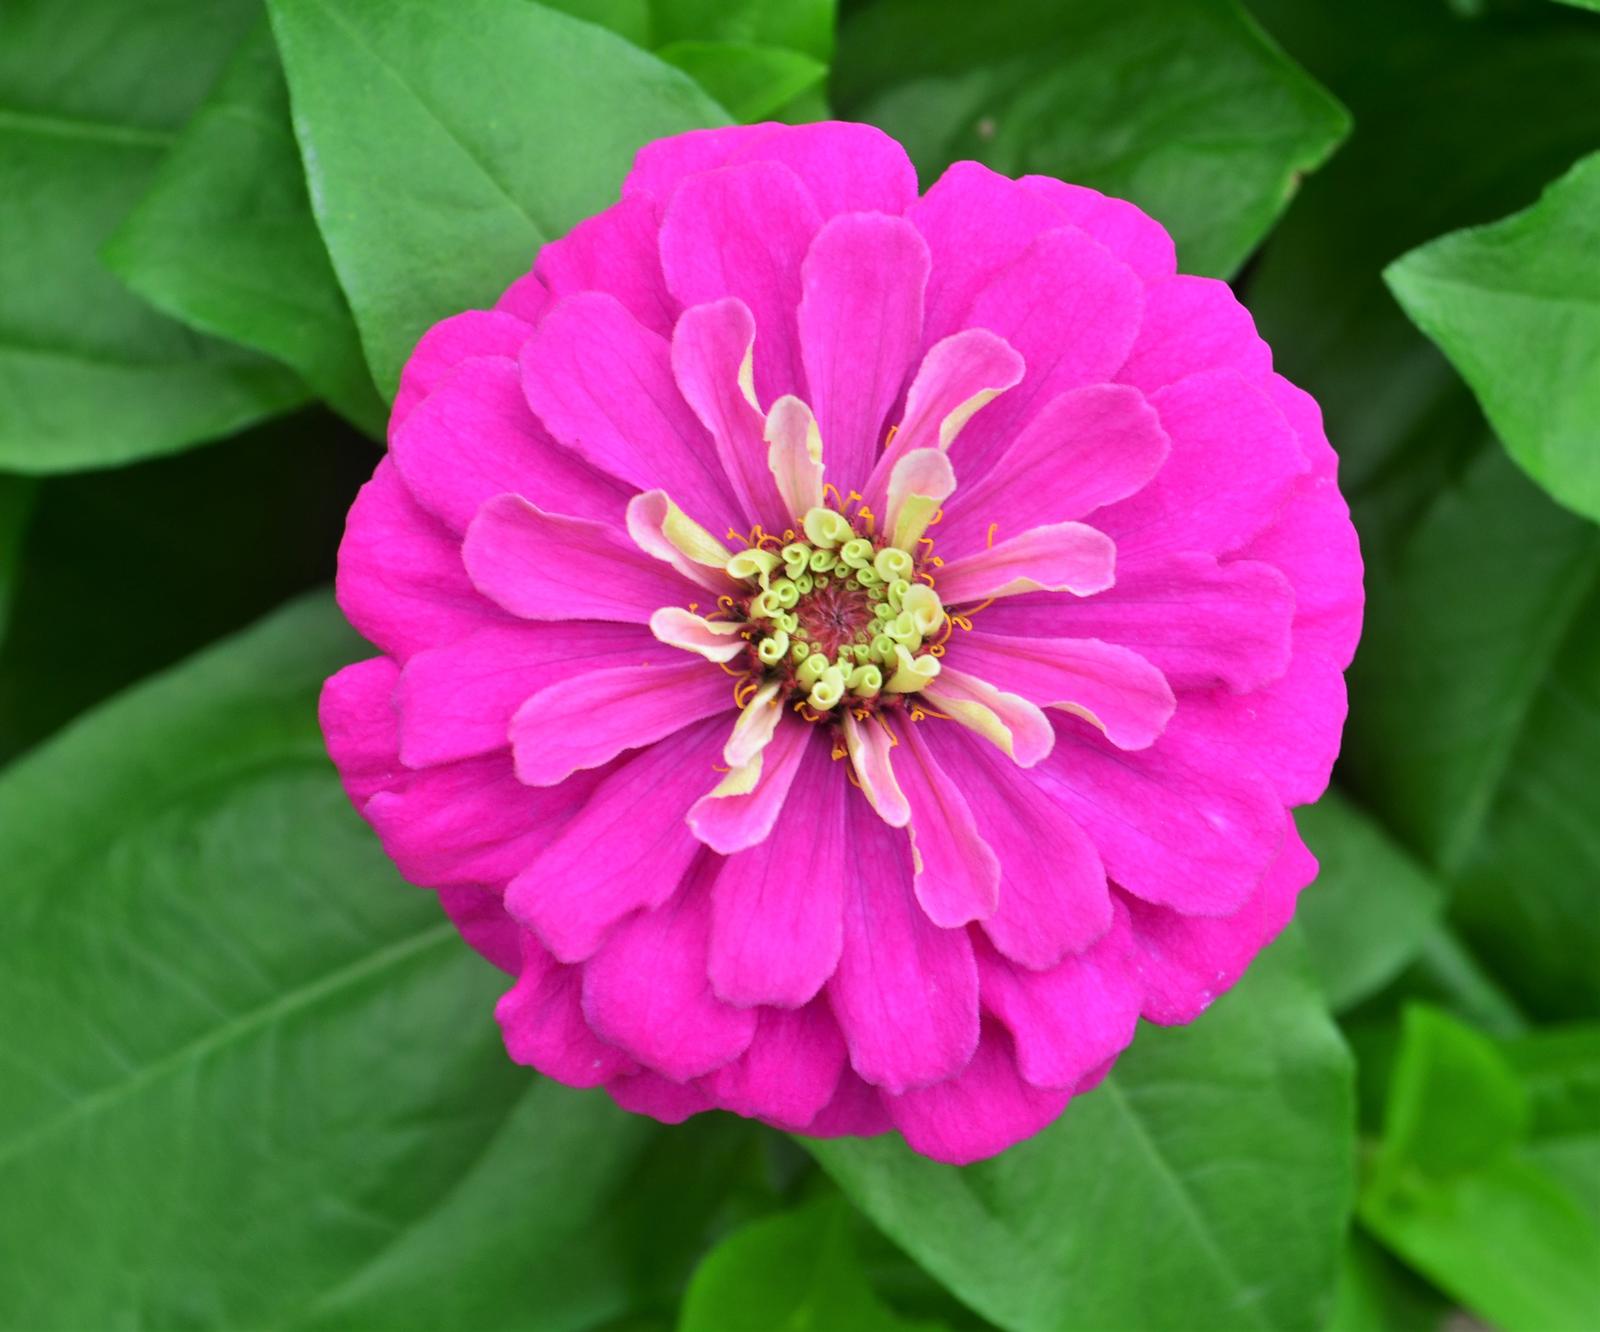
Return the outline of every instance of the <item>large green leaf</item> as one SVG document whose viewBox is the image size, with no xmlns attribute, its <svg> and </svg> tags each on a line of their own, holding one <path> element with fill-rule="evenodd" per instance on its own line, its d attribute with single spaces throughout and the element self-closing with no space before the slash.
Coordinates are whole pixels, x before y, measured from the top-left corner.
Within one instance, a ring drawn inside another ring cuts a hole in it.
<svg viewBox="0 0 1600 1332">
<path fill-rule="evenodd" d="M 1600 262 L 1600 153 L 1580 161 L 1529 209 L 1499 223 L 1447 235 L 1405 255 L 1384 272 L 1388 284 L 1413 321 L 1441 347 L 1474 390 L 1498 436 L 1521 466 L 1556 498 L 1589 518 L 1600 519 Z"/>
<path fill-rule="evenodd" d="M 0 950 L 0 1253 L 0 1325 L 28 1329 L 138 1327 L 584 1328 L 626 1312 L 681 1275 L 749 1140 L 733 1121 L 709 1124 L 656 1151 L 667 1132 L 589 1095 L 543 1083 L 505 1058 L 489 1010 L 505 981 L 462 944 L 429 895 L 403 885 L 345 800 L 323 752 L 312 707 L 320 678 L 360 648 L 329 600 L 318 595 L 100 709 L 0 779 L 0 856 L 13 871 Z M 651 1235 L 638 1205 L 676 1209 L 673 1236 Z"/>
<path fill-rule="evenodd" d="M 689 78 L 606 31 L 523 0 L 270 0 L 269 7 L 288 79 L 295 122 L 319 226 L 353 311 L 379 389 L 392 394 L 404 358 L 426 327 L 457 310 L 491 302 L 503 286 L 527 268 L 540 245 L 611 202 L 634 153 L 643 142 L 697 126 L 725 122 L 726 116 Z"/>
<path fill-rule="evenodd" d="M 904 141 L 927 181 L 955 159 L 974 158 L 1007 173 L 1042 172 L 1132 199 L 1164 223 L 1177 239 L 1180 264 L 1186 271 L 1225 275 L 1236 269 L 1271 226 L 1303 175 L 1321 165 L 1349 127 L 1341 107 L 1269 42 L 1236 4 L 1214 0 L 1088 0 L 1068 5 L 1046 0 L 934 0 L 883 0 L 860 10 L 841 30 L 835 77 L 836 101 L 849 116 L 873 121 Z"/>
<path fill-rule="evenodd" d="M 37 489 L 37 483 L 28 478 L 0 475 L 0 649 L 4 648 L 14 596 L 20 573 L 22 547 Z"/>
<path fill-rule="evenodd" d="M 1237 988 L 1188 1029 L 1144 1030 L 1101 1087 L 1074 1102 L 1056 1125 L 991 1161 L 960 1169 L 918 1158 L 894 1138 L 807 1143 L 831 1175 L 877 1224 L 966 1303 L 1010 1332 L 1078 1328 L 1307 1328 L 1320 1326 L 1330 1309 L 1339 1244 L 1351 1203 L 1353 1134 L 1350 1060 L 1292 935 L 1271 947 Z"/>
<path fill-rule="evenodd" d="M 297 378 L 255 354 L 196 336 L 129 294 L 101 264 L 96 251 L 147 186 L 177 128 L 203 93 L 255 11 L 250 0 L 131 5 L 121 0 L 86 0 L 66 7 L 46 0 L 14 0 L 0 9 L 0 255 L 0 467 L 32 474 L 100 466 L 177 449 L 233 430 L 291 405 L 305 395 Z"/>
<path fill-rule="evenodd" d="M 107 246 L 107 262 L 142 296 L 192 326 L 257 349 L 293 367 L 309 385 L 370 434 L 381 435 L 384 411 L 364 361 L 356 328 L 316 228 L 289 119 L 287 92 L 276 51 L 264 18 L 239 47 L 218 86 L 187 125 L 159 169 L 151 189 Z"/>
</svg>

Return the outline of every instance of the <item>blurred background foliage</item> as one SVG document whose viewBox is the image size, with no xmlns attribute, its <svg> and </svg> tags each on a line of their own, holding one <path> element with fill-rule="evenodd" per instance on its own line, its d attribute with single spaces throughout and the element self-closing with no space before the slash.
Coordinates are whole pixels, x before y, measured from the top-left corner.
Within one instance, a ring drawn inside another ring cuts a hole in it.
<svg viewBox="0 0 1600 1332">
<path fill-rule="evenodd" d="M 575 0 L 10 0 L 0 11 L 0 841 L 10 912 L 0 939 L 0 1325 L 10 1328 L 957 1329 L 1426 1329 L 1470 1319 L 1516 1332 L 1600 1327 L 1600 203 L 1600 19 L 1589 0 L 1039 0 Z M 326 595 L 345 507 L 377 458 L 388 393 L 417 334 L 448 312 L 488 301 L 551 238 L 610 202 L 638 144 L 694 125 L 831 116 L 874 121 L 907 143 L 927 184 L 955 158 L 1058 175 L 1137 200 L 1173 230 L 1184 269 L 1233 279 L 1285 371 L 1321 400 L 1368 556 L 1369 617 L 1335 789 L 1301 821 L 1324 870 L 1288 934 L 1195 1026 L 1144 1032 L 1108 1082 L 1035 1140 L 966 1171 L 930 1164 L 893 1141 L 802 1143 L 723 1115 L 669 1130 L 510 1065 L 489 1015 L 501 979 L 459 944 L 427 895 L 406 889 L 345 804 L 322 752 L 311 705 L 322 676 L 362 652 Z"/>
</svg>

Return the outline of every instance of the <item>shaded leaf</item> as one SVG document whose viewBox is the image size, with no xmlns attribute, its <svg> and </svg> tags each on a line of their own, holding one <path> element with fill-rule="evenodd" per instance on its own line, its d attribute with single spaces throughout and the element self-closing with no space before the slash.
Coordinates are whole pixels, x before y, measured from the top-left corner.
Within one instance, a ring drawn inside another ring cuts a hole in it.
<svg viewBox="0 0 1600 1332">
<path fill-rule="evenodd" d="M 828 72 L 826 65 L 806 55 L 785 48 L 726 42 L 683 41 L 666 44 L 656 51 L 661 59 L 690 75 L 737 120 L 747 123 L 771 117 L 804 93 L 821 85 Z"/>
</svg>

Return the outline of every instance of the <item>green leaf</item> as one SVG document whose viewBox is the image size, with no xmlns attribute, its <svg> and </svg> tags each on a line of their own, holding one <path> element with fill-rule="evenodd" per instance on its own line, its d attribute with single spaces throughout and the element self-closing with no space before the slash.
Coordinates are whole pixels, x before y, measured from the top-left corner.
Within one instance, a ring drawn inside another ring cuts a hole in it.
<svg viewBox="0 0 1600 1332">
<path fill-rule="evenodd" d="M 1444 898 L 1439 884 L 1399 847 L 1379 824 L 1336 790 L 1330 790 L 1316 805 L 1295 811 L 1300 832 L 1320 862 L 1320 872 L 1314 886 L 1301 896 L 1296 913 L 1313 963 L 1335 1012 L 1344 1010 L 1381 989 L 1420 951 L 1441 910 Z"/>
<path fill-rule="evenodd" d="M 1227 276 L 1243 262 L 1292 196 L 1300 177 L 1322 164 L 1349 128 L 1344 110 L 1269 42 L 1238 5 L 1211 0 L 1091 0 L 1066 6 L 1050 1 L 888 0 L 861 10 L 842 29 L 835 72 L 835 98 L 847 115 L 872 121 L 902 140 L 929 182 L 953 159 L 974 158 L 1008 174 L 1045 173 L 1131 199 L 1163 222 L 1176 240 L 1184 271 Z"/>
<path fill-rule="evenodd" d="M 1359 1230 L 1352 1233 L 1344 1257 L 1335 1309 L 1324 1332 L 1440 1332 L 1452 1307 L 1449 1301 L 1405 1268 Z"/>
<path fill-rule="evenodd" d="M 97 257 L 98 248 L 146 188 L 174 134 L 252 18 L 253 6 L 244 0 L 221 4 L 198 0 L 131 6 L 119 0 L 86 0 L 66 8 L 43 0 L 18 0 L 0 9 L 0 222 L 0 290 L 5 291 L 5 314 L 0 319 L 0 468 L 34 474 L 101 466 L 187 447 L 285 409 L 305 397 L 296 377 L 254 354 L 200 337 L 154 312 L 122 288 Z"/>
<path fill-rule="evenodd" d="M 1512 1332 L 1593 1326 L 1600 1315 L 1600 1228 L 1548 1172 L 1521 1149 L 1528 1122 L 1528 1092 L 1491 1041 L 1441 1013 L 1415 1007 L 1407 1013 L 1379 1154 L 1361 1189 L 1360 1218 L 1382 1241 L 1479 1315 Z"/>
<path fill-rule="evenodd" d="M 0 475 L 0 650 L 4 647 L 10 624 L 11 609 L 20 575 L 21 553 L 37 489 L 37 483 L 28 478 Z"/>
<path fill-rule="evenodd" d="M 771 116 L 804 93 L 821 85 L 828 72 L 826 65 L 806 55 L 788 49 L 727 42 L 682 41 L 666 44 L 657 50 L 659 58 L 689 74 L 741 123 L 755 122 Z"/>
<path fill-rule="evenodd" d="M 849 1211 L 834 1198 L 752 1223 L 733 1233 L 708 1254 L 695 1273 L 680 1313 L 679 1332 L 830 1332 L 835 1328 L 854 1332 L 897 1332 L 934 1326 L 904 1321 L 874 1293 L 853 1245 Z"/>
<path fill-rule="evenodd" d="M 1056 1125 L 993 1160 L 959 1170 L 918 1157 L 893 1138 L 806 1143 L 857 1206 L 963 1301 L 1010 1332 L 1076 1328 L 1278 1328 L 1319 1326 L 1330 1309 L 1339 1241 L 1350 1207 L 1353 1136 L 1350 1062 L 1294 937 L 1288 936 L 1262 955 L 1245 981 L 1187 1029 L 1144 1029 L 1101 1087 L 1074 1102 Z"/>
<path fill-rule="evenodd" d="M 647 0 L 655 42 L 663 45 L 681 41 L 716 41 L 786 48 L 827 64 L 833 57 L 836 0 Z"/>
<path fill-rule="evenodd" d="M 1549 187 L 1536 205 L 1499 223 L 1449 234 L 1409 253 L 1385 269 L 1385 280 L 1412 320 L 1446 353 L 1477 395 L 1491 424 L 1518 464 L 1560 501 L 1591 518 L 1600 519 L 1600 330 L 1600 155 L 1595 153 Z"/>
<path fill-rule="evenodd" d="M 101 708 L 0 778 L 0 857 L 28 872 L 8 885 L 9 926 L 0 936 L 0 1084 L 0 1250 L 6 1254 L 0 1325 L 31 1328 L 182 1327 L 582 1328 L 628 1312 L 661 1284 L 660 1253 L 681 1266 L 697 1245 L 751 1139 L 744 1127 L 725 1119 L 658 1149 L 670 1133 L 591 1095 L 544 1083 L 505 1058 L 490 1011 L 506 980 L 464 946 L 429 894 L 401 884 L 369 830 L 351 812 L 323 751 L 313 706 L 321 679 L 360 648 L 328 597 L 315 596 Z M 636 1198 L 677 1208 L 674 1236 L 645 1235 Z"/>
<path fill-rule="evenodd" d="M 382 436 L 385 413 L 365 364 L 356 328 L 316 227 L 289 118 L 287 91 L 275 47 L 264 18 L 239 47 L 218 85 L 181 133 L 144 198 L 106 246 L 107 263 L 140 295 L 191 326 L 254 348 L 292 366 L 310 386 L 371 435 Z"/>
<path fill-rule="evenodd" d="M 528 265 L 540 245 L 612 202 L 633 154 L 646 140 L 725 120 L 725 115 L 686 76 L 599 28 L 522 0 L 270 0 L 269 8 L 289 83 L 293 112 L 317 221 L 352 308 L 379 389 L 392 395 L 402 362 L 429 325 L 463 308 L 488 304 Z"/>
</svg>

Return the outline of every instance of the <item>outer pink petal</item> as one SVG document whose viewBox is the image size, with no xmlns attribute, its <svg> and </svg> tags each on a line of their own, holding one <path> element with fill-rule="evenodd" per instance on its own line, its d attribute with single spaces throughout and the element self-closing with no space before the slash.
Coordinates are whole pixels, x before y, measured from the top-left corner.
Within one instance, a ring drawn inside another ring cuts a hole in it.
<svg viewBox="0 0 1600 1332">
<path fill-rule="evenodd" d="M 631 1113 L 645 1115 L 667 1124 L 677 1124 L 696 1114 L 715 1108 L 712 1100 L 697 1083 L 677 1083 L 645 1069 L 636 1073 L 622 1075 L 605 1084 L 605 1090 L 620 1108 Z"/>
<path fill-rule="evenodd" d="M 1252 769 L 1227 768 L 1202 746 L 1173 732 L 1147 751 L 1121 752 L 1084 724 L 1070 719 L 1057 724 L 1058 745 L 1039 769 L 1069 813 L 1093 839 L 1114 882 L 1142 899 L 1190 914 L 1220 916 L 1236 911 L 1249 897 L 1278 850 L 1282 837 L 1282 806 L 1270 782 Z"/>
<path fill-rule="evenodd" d="M 469 310 L 440 321 L 423 334 L 402 370 L 388 426 L 391 439 L 413 409 L 465 360 L 478 357 L 503 357 L 515 360 L 522 345 L 532 333 L 532 324 L 514 312 Z"/>
<path fill-rule="evenodd" d="M 548 511 L 607 521 L 619 520 L 628 497 L 627 489 L 552 441 L 530 412 L 522 394 L 516 362 L 501 356 L 465 360 L 416 408 L 391 438 L 391 454 L 413 496 L 456 533 L 464 533 L 483 502 L 502 493 L 518 493 Z"/>
<path fill-rule="evenodd" d="M 1295 599 L 1286 579 L 1270 564 L 1236 559 L 1220 565 L 1207 554 L 1179 554 L 1127 561 L 1118 569 L 1116 585 L 1089 599 L 1033 596 L 1000 602 L 982 612 L 981 627 L 985 632 L 1094 637 L 1133 648 L 1159 668 L 1177 689 L 1209 688 L 1220 683 L 1237 692 L 1249 691 L 1283 674 L 1290 662 Z"/>
<path fill-rule="evenodd" d="M 717 795 L 714 791 L 705 795 L 690 809 L 687 823 L 697 838 L 720 854 L 733 855 L 758 845 L 767 838 L 779 818 L 792 785 L 814 737 L 809 726 L 796 722 L 781 723 L 761 754 L 761 767 L 754 789 L 747 793 Z"/>
<path fill-rule="evenodd" d="M 530 406 L 553 436 L 587 461 L 636 490 L 665 489 L 684 510 L 718 531 L 734 505 L 709 436 L 679 395 L 672 371 L 669 343 L 643 326 L 613 297 L 597 292 L 567 297 L 551 310 L 525 345 L 521 357 L 522 386 Z"/>
<path fill-rule="evenodd" d="M 503 612 L 476 592 L 463 566 L 459 544 L 441 524 L 417 504 L 401 481 L 391 458 L 381 459 L 372 479 L 362 487 L 350 511 L 338 556 L 336 595 L 341 609 L 361 635 L 401 661 L 423 648 L 460 638 L 487 624 L 505 620 Z"/>
<path fill-rule="evenodd" d="M 1061 1115 L 1072 1095 L 1071 1090 L 1042 1090 L 1025 1082 L 1019 1075 L 1008 1034 L 996 1024 L 984 1025 L 983 1038 L 969 1065 L 956 1076 L 927 1087 L 882 1098 L 892 1120 L 913 1150 L 946 1164 L 963 1165 L 990 1157 L 1034 1134 Z"/>
<path fill-rule="evenodd" d="M 937 590 L 946 607 L 1042 589 L 1071 592 L 1080 597 L 1103 591 L 1112 585 L 1116 551 L 1111 540 L 1095 528 L 1073 521 L 1025 530 L 983 550 L 975 551 L 945 564 L 937 576 Z"/>
<path fill-rule="evenodd" d="M 1161 224 L 1127 201 L 1047 176 L 1030 175 L 1020 178 L 1020 185 L 1045 198 L 1061 210 L 1065 220 L 1087 232 L 1147 281 L 1152 283 L 1171 276 L 1177 270 L 1174 243 Z"/>
<path fill-rule="evenodd" d="M 968 1063 L 978 1040 L 978 981 L 971 943 L 964 931 L 940 929 L 929 921 L 913 894 L 910 854 L 901 835 L 884 824 L 863 800 L 849 802 L 857 870 L 846 891 L 843 947 L 839 966 L 826 987 L 829 1000 L 849 1048 L 852 1067 L 866 1081 L 896 1092 L 949 1078 Z"/>
<path fill-rule="evenodd" d="M 659 645 L 652 661 L 579 673 L 529 696 L 512 718 L 509 733 L 518 779 L 533 787 L 555 786 L 577 770 L 601 767 L 620 754 L 661 740 L 695 721 L 733 711 L 735 705 L 725 676 L 697 657 L 686 660 L 676 650 Z"/>
<path fill-rule="evenodd" d="M 539 620 L 594 619 L 646 624 L 657 609 L 704 599 L 705 592 L 662 561 L 650 557 L 610 525 L 545 513 L 516 495 L 502 495 L 484 504 L 467 532 L 461 555 L 474 586 L 499 607 L 521 618 Z"/>
<path fill-rule="evenodd" d="M 848 1065 L 841 1074 L 831 1099 L 804 1130 L 807 1136 L 816 1138 L 857 1137 L 877 1136 L 892 1131 L 893 1126 L 883 1105 L 884 1097 L 877 1089 L 860 1078 Z"/>
<path fill-rule="evenodd" d="M 759 1010 L 757 1028 L 749 1046 L 739 1058 L 707 1075 L 702 1084 L 719 1106 L 748 1117 L 756 1117 L 792 1132 L 804 1129 L 831 1100 L 847 1058 L 844 1043 L 826 1003 L 820 1000 L 795 1010 L 768 1008 Z"/>
<path fill-rule="evenodd" d="M 1313 880 L 1319 866 L 1299 837 L 1291 817 L 1284 812 L 1283 848 L 1252 895 L 1234 915 L 1220 919 L 1192 917 L 1129 899 L 1136 946 L 1142 954 L 1146 993 L 1142 1013 L 1153 1022 L 1182 1025 L 1194 1019 L 1236 982 L 1259 951 L 1278 934 L 1292 916 L 1299 891 Z"/>
<path fill-rule="evenodd" d="M 540 251 L 535 270 L 553 297 L 560 298 L 584 291 L 604 292 L 616 298 L 644 327 L 661 336 L 669 336 L 677 314 L 677 305 L 668 294 L 661 270 L 658 248 L 658 218 L 656 205 L 648 198 L 625 195 L 620 202 L 577 225 L 562 238 L 548 244 Z"/>
<path fill-rule="evenodd" d="M 805 755 L 775 826 L 766 840 L 725 860 L 714 887 L 710 947 L 710 974 L 714 990 L 724 1001 L 740 1006 L 771 1004 L 793 1009 L 810 1001 L 833 972 L 841 949 L 844 888 L 856 871 L 849 842 L 847 807 L 850 791 L 843 769 L 831 760 L 829 747 L 821 736 L 805 746 Z M 811 729 L 792 722 L 789 729 Z"/>
<path fill-rule="evenodd" d="M 1103 866 L 1092 842 L 1066 811 L 1025 772 L 991 746 L 953 726 L 926 727 L 928 743 L 948 772 L 956 773 L 978 823 L 1001 863 L 999 907 L 983 924 L 983 930 L 1003 955 L 1034 971 L 1053 967 L 1068 953 L 1080 953 L 1104 936 L 1112 921 L 1112 902 Z"/>
<path fill-rule="evenodd" d="M 514 279 L 495 302 L 494 310 L 517 317 L 532 325 L 537 323 L 551 303 L 551 298 L 543 283 L 534 272 L 530 271 Z"/>
<path fill-rule="evenodd" d="M 1097 514 L 1097 523 L 1113 536 L 1126 557 L 1187 550 L 1223 554 L 1238 550 L 1270 523 L 1290 497 L 1297 477 L 1308 469 L 1295 434 L 1265 389 L 1251 384 L 1233 370 L 1195 374 L 1151 396 L 1173 445 L 1168 461 L 1154 481 L 1135 496 Z"/>
<path fill-rule="evenodd" d="M 760 403 L 767 404 L 788 392 L 806 397 L 794 317 L 801 295 L 801 263 L 822 220 L 808 191 L 792 170 L 773 162 L 761 162 L 688 176 L 665 211 L 660 238 L 662 264 L 670 291 L 684 305 L 695 305 L 734 295 L 744 302 L 756 319 L 755 383 Z"/>
<path fill-rule="evenodd" d="M 624 1050 L 648 1068 L 680 1083 L 710 1072 L 738 1057 L 750 1044 L 756 1028 L 756 1012 L 724 1005 L 712 992 L 707 973 L 707 939 L 710 923 L 710 880 L 716 871 L 715 858 L 703 852 L 699 867 L 691 871 L 680 892 L 662 907 L 635 915 L 618 927 L 583 969 L 583 1007 L 586 1021 L 600 1038 Z"/>
<path fill-rule="evenodd" d="M 944 771 L 929 747 L 920 724 L 906 723 L 897 726 L 900 742 L 894 751 L 893 772 L 910 805 L 911 819 L 907 827 L 913 849 L 914 889 L 919 903 L 935 926 L 954 928 L 990 917 L 998 905 L 1001 876 L 1000 861 L 982 834 L 962 790 L 964 773 Z"/>
<path fill-rule="evenodd" d="M 391 659 L 380 656 L 350 664 L 325 681 L 319 699 L 319 721 L 327 749 L 349 798 L 359 813 L 373 794 L 399 784 L 408 775 L 398 760 L 397 714 L 392 701 L 400 673 Z"/>
<path fill-rule="evenodd" d="M 637 1070 L 637 1064 L 622 1051 L 598 1039 L 585 1022 L 581 1009 L 581 969 L 558 964 L 530 932 L 522 931 L 521 970 L 516 984 L 499 1000 L 495 1011 L 510 1058 L 573 1087 L 598 1086 L 617 1076 Z"/>
<path fill-rule="evenodd" d="M 1033 527 L 1075 519 L 1134 494 L 1154 477 L 1168 456 L 1169 443 L 1156 412 L 1136 389 L 1115 385 L 1094 385 L 1068 391 L 1044 405 L 1000 458 L 973 484 L 962 486 L 945 508 L 944 518 L 934 533 L 939 551 L 946 559 L 983 546 L 993 524 L 1006 536 Z"/>
<path fill-rule="evenodd" d="M 547 948 L 563 962 L 578 962 L 592 955 L 618 921 L 637 909 L 658 907 L 672 896 L 702 848 L 684 824 L 685 813 L 703 789 L 719 751 L 722 727 L 704 722 L 684 730 L 611 769 L 565 827 L 549 831 L 506 890 L 505 910 L 537 933 Z"/>
<path fill-rule="evenodd" d="M 1151 392 L 1196 372 L 1226 368 L 1234 370 L 1251 383 L 1263 385 L 1271 372 L 1271 350 L 1257 334 L 1252 317 L 1224 281 L 1182 274 L 1151 286 L 1147 291 L 1144 319 L 1133 348 L 1116 378 Z"/>
<path fill-rule="evenodd" d="M 844 494 L 865 484 L 884 437 L 888 414 L 899 397 L 921 342 L 924 294 L 930 263 L 927 246 L 910 221 L 881 214 L 844 213 L 825 224 L 812 242 L 803 264 L 798 329 L 810 403 L 820 426 L 828 475 Z"/>
<path fill-rule="evenodd" d="M 487 888 L 465 885 L 451 885 L 436 890 L 440 905 L 468 945 L 501 970 L 515 976 L 521 967 L 519 935 L 523 932 L 505 912 L 500 893 Z"/>
</svg>

